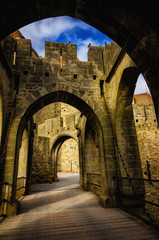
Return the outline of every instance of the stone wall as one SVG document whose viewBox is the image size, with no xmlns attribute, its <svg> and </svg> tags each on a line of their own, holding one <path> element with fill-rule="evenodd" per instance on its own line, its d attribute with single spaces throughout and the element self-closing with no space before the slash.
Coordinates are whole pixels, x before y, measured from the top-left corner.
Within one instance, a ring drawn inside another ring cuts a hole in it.
<svg viewBox="0 0 159 240">
<path fill-rule="evenodd" d="M 9 130 L 9 124 L 11 117 L 11 116 L 14 111 L 16 95 L 15 82 L 15 78 L 14 78 L 6 56 L 2 49 L 2 43 L 0 43 L 0 152 L 1 156 L 0 167 L 0 182 L 4 183 L 5 181 L 4 179 L 5 173 L 8 175 L 12 174 L 13 176 L 13 171 L 10 169 L 13 169 L 14 163 L 13 164 L 10 160 L 6 168 L 5 158 L 7 149 L 6 144 L 7 134 L 8 136 Z M 3 199 L 3 194 L 0 193 L 0 200 Z M 4 186 L 6 185 L 1 184 L 1 192 Z M 8 198 L 10 197 L 11 193 L 12 192 L 10 192 L 7 197 Z"/>
<path fill-rule="evenodd" d="M 48 148 L 50 152 L 53 143 L 62 135 L 71 131 L 78 135 L 83 134 L 80 149 L 82 153 L 80 158 L 84 157 L 82 164 L 83 178 L 87 186 L 89 182 L 91 192 L 96 184 L 102 198 L 104 206 L 116 206 L 115 196 L 114 177 L 120 176 L 125 177 L 125 173 L 117 157 L 117 150 L 114 144 L 114 139 L 110 122 L 109 117 L 112 119 L 113 125 L 122 154 L 125 157 L 128 170 L 133 177 L 141 177 L 141 169 L 136 134 L 132 114 L 131 97 L 138 73 L 137 67 L 130 57 L 121 50 L 116 44 L 112 43 L 103 47 L 96 47 L 90 46 L 88 52 L 88 62 L 80 62 L 77 58 L 77 46 L 73 44 L 46 42 L 45 58 L 39 58 L 34 52 L 31 46 L 31 41 L 26 39 L 14 40 L 8 36 L 4 50 L 8 55 L 8 60 L 11 64 L 12 70 L 17 80 L 15 87 L 17 91 L 16 111 L 14 123 L 11 129 L 7 148 L 6 161 L 5 176 L 4 180 L 12 184 L 15 167 L 14 167 L 16 152 L 16 141 L 18 138 L 17 133 L 34 113 L 43 107 L 53 102 L 64 102 L 78 108 L 91 124 L 91 130 L 87 129 L 83 131 L 79 128 L 75 131 L 75 127 L 77 120 L 74 113 L 63 117 L 56 115 L 53 110 L 52 113 L 42 117 L 38 116 L 40 124 L 36 126 L 35 137 L 41 137 L 42 144 L 39 143 L 40 139 L 37 139 L 38 144 L 34 163 L 40 162 L 39 167 L 39 172 L 45 172 L 45 176 L 42 179 L 49 175 Z M 121 188 L 126 194 L 130 194 L 129 188 L 121 185 Z M 108 107 L 109 113 L 107 112 L 105 103 L 102 96 L 105 96 Z M 100 176 L 94 181 L 93 173 Z M 45 166 L 46 171 L 42 170 L 41 166 Z M 16 56 L 16 58 L 13 65 L 13 56 Z M 7 49 L 10 43 L 10 50 Z M 42 149 L 45 144 L 46 149 Z M 37 155 L 40 151 L 40 156 Z M 38 149 L 40 145 L 41 149 Z"/>
<path fill-rule="evenodd" d="M 54 118 L 60 116 L 61 116 L 61 103 L 53 103 L 55 104 L 50 104 L 38 111 L 34 116 L 34 122 L 38 125 L 45 123 L 45 120 Z"/>
<path fill-rule="evenodd" d="M 87 190 L 88 190 L 98 195 L 102 194 L 101 193 L 101 177 L 100 173 L 101 171 L 99 151 L 99 137 L 98 135 L 99 133 L 95 131 L 94 130 L 91 125 L 91 123 L 87 121 L 85 132 L 85 137 L 84 156 L 84 162 L 86 179 L 87 183 L 86 186 Z"/>
<path fill-rule="evenodd" d="M 157 127 L 157 121 L 153 105 L 134 104 L 133 107 L 134 117 L 137 134 L 138 141 L 142 167 L 143 173 L 144 178 L 148 178 L 148 171 L 150 171 L 152 180 L 153 179 L 159 179 L 158 175 L 159 169 L 159 130 Z"/>
<path fill-rule="evenodd" d="M 49 138 L 37 136 L 35 136 L 34 139 L 33 149 L 32 164 L 32 184 L 38 183 L 51 182 L 52 182 L 52 176 L 50 163 L 49 159 L 50 155 L 49 144 Z"/>
<path fill-rule="evenodd" d="M 58 133 L 60 136 L 60 132 L 66 130 L 71 130 L 76 131 L 75 126 L 78 122 L 81 113 L 75 108 L 67 104 L 61 103 L 63 102 L 59 102 L 57 103 L 49 104 L 49 105 L 43 108 L 37 112 L 34 116 L 34 122 L 36 123 L 37 135 L 39 136 L 43 136 L 51 138 Z"/>
<path fill-rule="evenodd" d="M 98 47 L 90 46 L 88 50 L 88 62 L 82 62 L 77 59 L 77 46 L 73 44 L 46 42 L 45 47 L 45 58 L 40 58 L 36 55 L 35 55 L 31 45 L 31 41 L 28 39 L 13 39 L 12 37 L 8 37 L 5 41 L 10 45 L 10 50 L 8 56 L 8 60 L 11 64 L 12 70 L 19 76 L 19 81 L 17 81 L 18 95 L 16 105 L 16 119 L 15 124 L 18 128 L 22 115 L 25 118 L 23 123 L 28 120 L 31 114 L 33 114 L 41 108 L 50 103 L 62 101 L 76 107 L 94 124 L 94 128 L 96 129 L 100 121 L 100 128 L 108 128 L 108 124 L 105 120 L 106 116 L 103 99 L 101 97 L 101 87 L 100 83 L 104 73 L 104 63 L 105 59 L 104 55 L 105 47 Z M 114 161 L 114 150 L 112 154 L 112 146 L 106 142 L 102 146 L 102 151 L 109 154 L 104 156 L 102 159 L 103 163 L 102 179 L 106 179 L 106 170 L 111 174 L 107 174 L 109 181 L 113 181 L 112 177 L 114 176 L 113 171 L 109 172 L 105 165 L 105 160 L 107 159 L 106 163 L 109 167 L 109 162 Z M 52 131 L 52 121 L 48 119 L 45 127 L 41 126 L 42 136 L 51 135 Z M 69 124 L 71 117 L 68 118 L 65 128 L 70 131 Z M 108 131 L 103 131 L 103 139 L 106 139 Z M 60 116 L 57 120 L 58 124 L 62 125 L 62 120 Z M 113 55 L 117 46 L 113 45 L 114 49 L 111 53 L 111 57 Z M 107 191 L 105 187 L 107 183 L 102 186 L 104 187 L 103 194 Z M 8 49 L 5 44 L 4 51 L 8 53 Z M 11 155 L 15 156 L 14 149 L 13 146 Z M 58 130 L 57 128 L 55 133 L 59 134 L 60 126 Z M 7 155 L 8 163 L 11 156 Z M 116 171 L 116 166 L 114 166 L 114 171 Z M 62 67 L 61 64 L 61 58 L 62 60 Z"/>
<path fill-rule="evenodd" d="M 69 134 L 67 136 L 77 135 L 77 131 L 75 125 L 77 124 L 80 113 L 78 110 L 67 104 L 59 102 L 57 103 L 53 103 L 43 108 L 34 115 L 34 121 L 36 124 L 35 136 L 34 138 L 32 172 L 32 183 L 49 182 L 53 180 L 53 174 L 54 169 L 53 166 L 54 164 L 51 159 L 51 155 L 52 149 L 54 142 L 61 136 Z M 79 172 L 79 162 L 78 149 L 78 145 L 76 141 L 72 139 L 69 139 L 60 143 L 62 144 L 59 149 L 57 157 L 58 171 L 67 172 Z"/>
<path fill-rule="evenodd" d="M 79 155 L 78 144 L 75 140 L 71 139 L 69 139 L 65 141 L 64 142 L 61 146 L 58 153 L 57 167 L 57 171 L 60 172 L 66 172 L 79 173 Z"/>
<path fill-rule="evenodd" d="M 153 202 L 158 204 L 159 190 L 159 182 L 154 182 L 150 180 L 159 180 L 159 174 L 158 176 L 159 170 L 159 130 L 157 126 L 157 121 L 154 108 L 154 105 L 133 104 L 133 108 L 135 124 L 137 133 L 137 137 L 139 146 L 140 157 L 141 161 L 143 176 L 144 179 L 148 179 L 148 181 L 145 181 L 145 189 L 146 193 L 145 196 L 147 201 Z M 159 213 L 159 208 L 155 206 L 148 204 L 146 204 L 146 208 L 154 222 L 159 225 L 159 221 L 158 217 Z"/>
</svg>

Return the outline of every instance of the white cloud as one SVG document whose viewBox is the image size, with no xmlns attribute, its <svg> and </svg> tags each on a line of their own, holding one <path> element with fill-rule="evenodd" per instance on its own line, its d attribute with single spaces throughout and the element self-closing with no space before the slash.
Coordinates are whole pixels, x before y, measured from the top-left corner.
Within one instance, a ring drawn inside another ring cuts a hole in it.
<svg viewBox="0 0 159 240">
<path fill-rule="evenodd" d="M 146 82 L 142 74 L 140 74 L 137 81 L 135 90 L 134 94 L 146 93 L 147 91 L 150 95 L 150 92 Z"/>
<path fill-rule="evenodd" d="M 89 25 L 84 23 L 85 22 L 77 21 L 69 17 L 65 16 L 66 17 L 61 17 L 51 18 L 45 19 L 28 25 L 20 29 L 20 30 L 25 37 L 25 38 L 32 39 L 32 41 L 40 40 L 51 37 L 52 39 L 52 41 L 54 41 L 63 33 L 65 33 L 78 27 L 78 28 L 86 30 L 87 29 L 91 28 Z"/>
<path fill-rule="evenodd" d="M 77 52 L 77 56 L 80 61 L 87 61 L 87 57 L 88 47 L 84 45 L 80 45 L 82 46 L 79 46 Z"/>
<path fill-rule="evenodd" d="M 25 37 L 25 38 L 30 39 L 32 40 L 32 44 L 34 49 L 36 50 L 38 54 L 44 57 L 45 53 L 45 45 L 44 41 L 49 39 L 51 37 L 51 41 L 55 41 L 59 38 L 61 34 L 65 34 L 65 38 L 70 42 L 73 38 L 77 45 L 77 49 L 78 49 L 77 53 L 79 60 L 83 61 L 87 61 L 88 44 L 91 43 L 91 45 L 96 46 L 100 45 L 101 43 L 97 40 L 90 38 L 85 39 L 85 40 L 77 38 L 76 33 L 76 32 L 70 34 L 70 31 L 76 29 L 92 31 L 96 30 L 89 25 L 81 21 L 78 21 L 72 18 L 66 16 L 64 17 L 48 18 L 28 25 L 20 29 L 20 30 Z M 102 45 L 104 44 L 103 42 Z"/>
<path fill-rule="evenodd" d="M 74 33 L 70 37 L 70 31 L 76 29 L 93 31 L 93 28 L 87 24 L 81 21 L 78 21 L 72 18 L 66 16 L 64 17 L 48 18 L 28 25 L 20 29 L 20 30 L 26 39 L 31 39 L 33 48 L 37 51 L 37 53 L 43 57 L 44 57 L 45 53 L 44 54 L 45 44 L 45 40 L 49 40 L 51 37 L 51 41 L 55 41 L 59 38 L 61 34 L 64 34 L 67 41 L 71 41 L 71 40 L 74 36 L 74 40 L 76 37 L 76 33 Z M 87 59 L 87 43 L 84 41 L 81 46 L 81 44 L 82 40 L 76 39 L 79 44 L 79 52 L 78 50 L 81 59 L 80 60 L 86 61 Z M 84 56 L 81 52 L 85 52 Z"/>
<path fill-rule="evenodd" d="M 90 42 L 92 46 L 100 46 L 100 45 L 104 46 L 104 42 L 102 43 L 97 40 L 95 40 L 91 38 L 86 38 L 88 39 L 82 40 L 79 39 L 77 43 L 78 48 L 77 51 L 77 57 L 78 57 L 80 61 L 85 61 L 89 60 L 87 58 L 88 46 Z"/>
</svg>

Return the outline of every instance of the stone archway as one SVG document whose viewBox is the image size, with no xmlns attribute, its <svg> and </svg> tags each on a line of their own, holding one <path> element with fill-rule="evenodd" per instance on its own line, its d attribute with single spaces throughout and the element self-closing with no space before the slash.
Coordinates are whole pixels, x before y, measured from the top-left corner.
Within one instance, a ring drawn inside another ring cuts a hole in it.
<svg viewBox="0 0 159 240">
<path fill-rule="evenodd" d="M 146 2 L 143 9 L 143 4 L 138 2 L 131 5 L 126 2 L 124 3 L 110 2 L 105 5 L 105 0 L 92 2 L 83 0 L 83 1 L 76 0 L 76 1 L 61 0 L 60 2 L 56 1 L 46 0 L 45 2 L 38 0 L 34 3 L 26 1 L 25 0 L 22 6 L 17 0 L 13 2 L 11 1 L 4 2 L 0 14 L 0 19 L 1 23 L 0 30 L 2 39 L 14 31 L 25 25 L 38 20 L 50 17 L 63 16 L 67 15 L 81 20 L 95 27 L 110 37 L 120 45 L 130 56 L 135 62 L 146 79 L 151 90 L 154 94 L 154 102 L 157 113 L 158 111 L 158 88 L 159 90 L 158 78 L 159 72 L 157 63 L 158 63 L 159 50 L 158 46 L 159 38 L 158 21 L 157 3 Z M 154 17 L 149 18 L 150 15 Z"/>
<path fill-rule="evenodd" d="M 17 176 L 16 199 L 19 199 L 25 192 L 26 184 L 27 168 L 28 156 L 28 152 L 29 138 L 28 129 L 24 129 L 22 136 L 21 143 L 19 151 L 19 158 L 18 165 Z"/>
<path fill-rule="evenodd" d="M 58 159 L 58 155 L 61 145 L 66 141 L 70 139 L 73 139 L 78 145 L 78 139 L 76 135 L 75 137 L 72 133 L 71 135 L 68 131 L 68 133 L 61 135 L 55 138 L 54 139 L 51 144 L 51 147 L 50 160 L 52 168 L 53 176 L 53 181 L 58 181 L 57 168 Z"/>
<path fill-rule="evenodd" d="M 72 16 L 82 20 L 96 27 L 111 37 L 131 56 L 143 74 L 147 81 L 153 97 L 156 113 L 158 113 L 159 97 L 158 98 L 159 84 L 158 80 L 159 76 L 158 64 L 159 60 L 159 38 L 157 5 L 150 3 L 152 2 L 146 3 L 143 12 L 143 5 L 139 3 L 131 5 L 128 3 L 108 3 L 107 7 L 103 7 L 106 1 L 94 1 L 93 4 L 89 1 L 56 1 L 46 0 L 44 4 L 43 1 L 37 0 L 36 3 L 29 4 L 29 2 L 24 2 L 22 7 L 16 0 L 12 3 L 11 1 L 4 3 L 0 13 L 1 23 L 0 30 L 2 39 L 9 34 L 21 26 L 33 21 L 53 16 L 66 15 Z M 51 84 L 42 88 L 40 93 L 39 90 L 33 92 L 20 102 L 16 110 L 16 116 L 13 122 L 11 129 L 7 148 L 6 161 L 4 180 L 12 184 L 13 181 L 14 167 L 17 163 L 14 161 L 17 157 L 15 145 L 19 143 L 19 138 L 16 139 L 15 133 L 21 134 L 29 118 L 38 107 L 41 100 L 37 100 L 48 93 L 48 88 L 51 94 L 53 87 Z M 102 133 L 104 137 L 104 150 L 106 150 L 110 147 L 112 140 L 112 135 L 107 138 L 107 134 L 105 132 L 108 130 L 104 124 L 106 115 L 101 107 L 87 94 L 80 93 L 76 88 L 70 93 L 76 95 L 89 104 L 92 109 L 96 109 L 95 113 L 100 121 L 100 124 L 105 126 Z M 112 176 L 116 174 L 116 165 L 112 163 L 112 152 L 106 151 L 107 159 L 106 163 L 108 167 L 106 172 L 110 172 L 109 185 L 110 187 L 112 182 L 111 180 Z M 47 100 L 44 96 L 41 106 L 47 104 L 51 99 L 50 95 Z M 103 161 L 103 172 L 105 177 L 105 161 Z M 94 116 L 91 111 L 88 111 L 88 116 Z M 152 19 L 149 18 L 150 14 L 154 13 Z M 9 191 L 9 199 L 13 193 Z M 82 112 L 87 115 L 86 109 Z M 28 107 L 33 104 L 33 109 Z M 108 139 L 109 144 L 105 145 Z M 113 164 L 113 169 L 109 170 Z M 109 191 L 105 190 L 106 194 Z M 57 87 L 58 92 L 60 88 Z M 63 97 L 59 94 L 62 99 Z"/>
<path fill-rule="evenodd" d="M 99 138 L 100 140 L 100 129 L 98 129 L 94 130 L 90 121 L 87 120 L 85 128 L 84 156 L 84 182 L 85 188 L 86 190 L 90 190 L 98 195 L 101 195 L 102 189 L 101 191 L 102 181 L 101 176 L 100 171 L 101 173 L 100 154 L 101 148 Z"/>
<path fill-rule="evenodd" d="M 143 176 L 142 171 L 140 157 L 138 144 L 134 119 L 132 106 L 133 98 L 135 87 L 139 73 L 138 69 L 134 67 L 129 67 L 124 70 L 119 84 L 117 97 L 116 104 L 115 127 L 116 136 L 118 144 L 122 158 L 117 154 L 118 160 L 119 169 L 120 169 L 118 178 L 115 180 L 117 185 L 116 184 L 117 190 L 115 191 L 119 191 L 119 197 L 120 205 L 124 206 L 128 206 L 134 204 L 139 204 L 136 198 L 132 199 L 137 193 L 141 198 L 144 197 L 145 192 L 144 189 L 144 184 L 142 180 Z M 133 197 L 129 199 L 124 199 L 124 195 Z M 130 182 L 127 175 L 127 171 L 132 181 Z M 123 164 L 123 160 L 126 166 L 126 171 L 125 170 Z M 140 180 L 142 181 L 135 181 L 135 178 Z"/>
<path fill-rule="evenodd" d="M 9 200 L 11 196 L 13 201 L 14 199 L 16 188 L 17 171 L 18 161 L 18 157 L 19 155 L 17 149 L 16 151 L 16 146 L 19 146 L 21 139 L 22 133 L 27 123 L 31 118 L 33 114 L 41 108 L 51 103 L 60 101 L 71 105 L 75 107 L 82 112 L 82 114 L 86 116 L 94 127 L 94 129 L 98 128 L 102 128 L 103 120 L 100 124 L 100 117 L 104 115 L 100 106 L 96 108 L 98 110 L 96 114 L 88 104 L 89 102 L 92 104 L 96 101 L 88 95 L 87 104 L 83 99 L 78 97 L 75 95 L 65 91 L 58 91 L 52 92 L 41 97 L 37 96 L 37 100 L 34 101 L 29 107 L 22 111 L 19 111 L 19 106 L 17 106 L 16 118 L 14 120 L 12 124 L 7 148 L 6 165 L 4 179 L 5 177 L 5 181 L 12 183 L 13 187 L 12 192 L 9 193 Z M 102 178 L 104 182 L 102 193 L 107 195 L 107 184 L 105 168 L 105 158 L 104 153 L 101 156 L 101 162 L 103 171 L 102 172 Z M 100 136 L 102 143 L 104 138 L 101 134 L 101 136 Z M 87 95 L 87 94 L 83 93 L 85 100 Z M 9 167 L 9 173 L 8 170 L 8 165 Z M 102 131 L 101 129 L 101 133 L 102 135 Z M 104 152 L 104 147 L 103 150 Z"/>
<path fill-rule="evenodd" d="M 66 139 L 61 145 L 58 151 L 57 156 L 57 172 L 64 172 L 75 173 L 79 173 L 79 149 L 78 144 L 74 139 L 70 138 L 68 139 Z"/>
</svg>

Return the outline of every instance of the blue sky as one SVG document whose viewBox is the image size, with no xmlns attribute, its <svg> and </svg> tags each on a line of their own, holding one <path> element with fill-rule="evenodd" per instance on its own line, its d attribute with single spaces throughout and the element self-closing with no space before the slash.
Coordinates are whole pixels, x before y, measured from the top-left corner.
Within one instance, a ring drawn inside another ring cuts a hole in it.
<svg viewBox="0 0 159 240">
<path fill-rule="evenodd" d="M 66 43 L 69 41 L 74 44 L 77 44 L 77 54 L 78 58 L 82 61 L 87 61 L 87 57 L 88 45 L 90 42 L 92 45 L 99 46 L 104 46 L 105 42 L 110 43 L 112 40 L 107 36 L 91 26 L 83 22 L 73 18 L 65 16 L 66 17 L 62 17 L 50 18 L 36 22 L 35 22 L 24 27 L 20 29 L 20 30 L 25 37 L 32 40 L 32 45 L 35 50 L 44 57 L 45 53 L 44 54 L 45 45 L 45 41 L 63 42 Z"/>
<path fill-rule="evenodd" d="M 67 16 L 62 17 L 50 18 L 33 23 L 26 26 L 20 29 L 20 30 L 26 39 L 31 39 L 32 43 L 32 47 L 36 50 L 37 53 L 43 57 L 45 57 L 45 41 L 50 41 L 67 43 L 69 41 L 74 44 L 77 44 L 77 56 L 80 61 L 87 61 L 87 57 L 88 45 L 90 43 L 94 46 L 105 46 L 105 41 L 109 44 L 112 40 L 107 36 L 101 32 L 89 25 L 81 21 Z M 144 79 L 142 75 L 140 75 L 135 92 L 135 94 L 146 92 L 148 88 Z"/>
</svg>

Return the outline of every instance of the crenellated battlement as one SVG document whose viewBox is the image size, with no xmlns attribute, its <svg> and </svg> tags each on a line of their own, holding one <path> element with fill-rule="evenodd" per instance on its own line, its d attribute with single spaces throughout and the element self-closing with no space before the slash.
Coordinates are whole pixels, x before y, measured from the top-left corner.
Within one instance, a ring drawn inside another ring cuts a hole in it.
<svg viewBox="0 0 159 240">
<path fill-rule="evenodd" d="M 80 80 L 94 80 L 102 78 L 102 76 L 107 76 L 111 69 L 120 52 L 120 48 L 117 44 L 113 42 L 109 44 L 106 43 L 104 47 L 98 46 L 88 46 L 88 61 L 80 61 L 77 57 L 77 45 L 70 43 L 62 43 L 46 41 L 45 44 L 45 57 L 43 58 L 38 56 L 38 55 L 32 47 L 31 40 L 20 37 L 16 38 L 14 35 L 7 37 L 4 41 L 4 50 L 6 54 L 9 61 L 14 68 L 14 70 L 22 71 L 26 75 L 31 73 L 31 75 L 36 75 L 48 77 L 54 75 L 67 78 L 67 76 L 71 74 L 71 79 L 76 79 L 76 81 Z M 8 47 L 10 53 L 8 55 Z M 35 74 L 32 73 L 35 72 Z"/>
<path fill-rule="evenodd" d="M 77 57 L 77 46 L 76 44 L 66 43 L 61 43 L 45 41 L 45 58 L 58 63 L 60 62 L 60 59 L 62 59 L 63 64 L 70 63 L 75 63 L 78 61 L 79 63 L 79 59 Z M 91 46 L 91 44 L 88 48 L 88 62 L 93 62 L 97 64 L 101 64 L 102 66 L 103 58 L 104 47 L 96 46 Z"/>
<path fill-rule="evenodd" d="M 101 80 L 106 79 L 120 53 L 121 49 L 117 44 L 113 42 L 109 44 L 105 43 L 105 47 L 88 45 L 88 61 L 80 61 L 77 57 L 77 45 L 71 43 L 45 42 L 45 57 L 43 58 L 39 56 L 32 47 L 31 40 L 25 38 L 20 36 L 17 37 L 13 36 L 8 36 L 4 41 L 3 48 L 7 56 L 9 62 L 15 74 L 19 74 L 18 81 L 15 85 L 19 92 L 20 97 L 24 97 L 30 92 L 34 91 L 40 87 L 38 86 L 45 86 L 49 84 L 56 83 L 64 83 L 68 84 L 77 89 L 83 89 L 90 91 L 95 94 L 101 94 Z"/>
<path fill-rule="evenodd" d="M 64 43 L 50 42 L 46 41 L 45 44 L 45 58 L 55 62 L 60 63 L 60 59 L 62 59 L 62 62 L 65 63 L 75 63 L 77 60 L 77 46 L 76 44 Z"/>
</svg>

